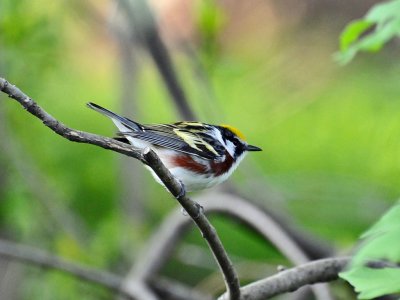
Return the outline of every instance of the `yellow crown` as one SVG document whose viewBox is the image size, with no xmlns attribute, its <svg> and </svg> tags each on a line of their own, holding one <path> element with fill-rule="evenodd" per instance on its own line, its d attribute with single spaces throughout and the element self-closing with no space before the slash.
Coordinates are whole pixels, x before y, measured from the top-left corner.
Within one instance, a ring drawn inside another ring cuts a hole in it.
<svg viewBox="0 0 400 300">
<path fill-rule="evenodd" d="M 232 126 L 223 124 L 221 125 L 220 126 L 225 128 L 229 130 L 237 136 L 242 140 L 245 141 L 246 139 L 242 132 L 236 128 Z"/>
</svg>

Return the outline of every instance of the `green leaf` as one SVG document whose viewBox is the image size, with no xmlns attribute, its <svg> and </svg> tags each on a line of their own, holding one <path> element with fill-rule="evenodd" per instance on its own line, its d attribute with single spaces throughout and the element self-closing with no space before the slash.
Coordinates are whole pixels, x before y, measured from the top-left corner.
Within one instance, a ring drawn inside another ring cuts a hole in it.
<svg viewBox="0 0 400 300">
<path fill-rule="evenodd" d="M 338 275 L 344 279 L 354 286 L 356 291 L 360 293 L 358 296 L 359 299 L 370 299 L 378 297 L 384 295 L 392 294 L 400 292 L 400 269 L 395 268 L 373 269 L 368 268 L 364 267 L 358 267 L 342 273 Z"/>
<path fill-rule="evenodd" d="M 366 241 L 361 247 L 356 255 L 353 260 L 353 264 L 360 265 L 364 264 L 367 260 L 379 260 L 384 259 L 392 262 L 396 262 L 400 261 L 400 225 L 398 224 L 386 232 L 376 235 Z M 395 222 L 398 223 L 399 221 Z"/>
<path fill-rule="evenodd" d="M 354 21 L 347 25 L 340 37 L 340 52 L 335 54 L 335 58 L 340 64 L 345 64 L 352 60 L 358 52 L 377 52 L 388 42 L 395 37 L 400 35 L 400 0 L 393 0 L 385 3 L 375 5 L 367 14 L 363 19 Z M 375 26 L 374 30 L 367 34 L 366 33 L 371 27 Z"/>
<path fill-rule="evenodd" d="M 365 37 L 360 41 L 358 46 L 359 50 L 371 52 L 375 52 L 379 50 L 383 47 L 385 43 L 389 42 L 391 39 L 400 34 L 400 18 L 386 23 L 380 27 L 376 29 L 374 33 Z"/>
<path fill-rule="evenodd" d="M 368 21 L 364 20 L 360 19 L 362 20 L 357 20 L 352 22 L 347 25 L 345 29 L 342 33 L 340 37 L 340 45 L 341 51 L 346 51 L 352 43 L 356 41 L 362 33 L 363 33 L 373 25 L 373 22 Z"/>
<path fill-rule="evenodd" d="M 400 214 L 400 204 L 398 204 L 393 207 L 381 217 L 379 221 L 368 230 L 360 237 L 362 238 L 366 238 L 370 237 L 374 235 L 381 234 L 389 231 L 398 226 L 399 226 Z"/>
<path fill-rule="evenodd" d="M 400 260 L 400 203 L 392 208 L 374 225 L 361 236 L 365 239 L 360 246 L 351 263 L 349 270 L 338 275 L 347 281 L 356 288 L 355 289 L 359 294 L 359 299 L 369 299 L 384 295 L 396 293 L 400 292 L 400 268 L 396 266 Z M 371 268 L 367 267 L 367 262 L 381 260 L 388 262 L 388 267 L 382 268 Z"/>
</svg>

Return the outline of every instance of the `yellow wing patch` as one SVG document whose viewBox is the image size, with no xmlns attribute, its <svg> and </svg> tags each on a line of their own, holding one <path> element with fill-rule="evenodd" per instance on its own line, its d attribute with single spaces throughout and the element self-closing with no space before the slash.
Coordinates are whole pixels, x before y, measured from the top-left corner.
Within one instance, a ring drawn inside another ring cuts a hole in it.
<svg viewBox="0 0 400 300">
<path fill-rule="evenodd" d="M 242 132 L 240 131 L 236 128 L 232 126 L 223 124 L 219 126 L 226 128 L 232 132 L 241 139 L 241 140 L 246 141 L 246 139 Z"/>
<path fill-rule="evenodd" d="M 199 151 L 201 151 L 202 150 L 198 148 L 196 144 L 203 145 L 211 152 L 216 155 L 218 155 L 218 153 L 210 144 L 203 140 L 199 138 L 192 134 L 185 132 L 183 132 L 178 129 L 174 129 L 175 134 L 180 137 L 191 147 Z"/>
</svg>

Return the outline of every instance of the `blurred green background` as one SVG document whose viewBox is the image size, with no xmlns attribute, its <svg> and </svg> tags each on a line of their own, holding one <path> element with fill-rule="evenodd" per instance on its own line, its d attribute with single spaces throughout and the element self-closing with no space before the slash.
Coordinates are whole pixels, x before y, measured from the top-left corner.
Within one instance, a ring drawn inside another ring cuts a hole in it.
<svg viewBox="0 0 400 300">
<path fill-rule="evenodd" d="M 249 155 L 231 180 L 241 194 L 289 218 L 299 227 L 330 243 L 342 253 L 351 249 L 360 234 L 395 201 L 400 193 L 400 119 L 398 51 L 391 45 L 376 55 L 361 54 L 346 67 L 338 66 L 331 57 L 338 49 L 338 35 L 348 22 L 363 15 L 374 1 L 344 1 L 192 1 L 152 1 L 162 35 L 175 62 L 178 75 L 200 121 L 230 124 L 241 129 L 250 143 L 262 147 L 264 152 Z M 128 271 L 138 252 L 163 219 L 177 204 L 137 161 L 93 146 L 72 143 L 57 136 L 2 93 L 0 97 L 0 220 L 2 237 L 34 246 L 76 261 L 123 275 Z M 111 122 L 86 108 L 84 103 L 92 101 L 144 123 L 173 122 L 180 118 L 152 61 L 139 43 L 129 44 L 130 52 L 112 30 L 113 22 L 118 22 L 118 9 L 112 1 L 56 1 L 0 0 L 0 75 L 19 87 L 56 118 L 72 128 L 112 136 L 116 130 Z M 7 263 L 1 268 L 0 299 L 113 299 L 111 292 L 58 273 Z M 287 262 L 270 245 L 241 225 L 224 218 L 214 217 L 213 221 L 235 262 L 267 266 Z M 207 248 L 195 229 L 180 246 L 175 258 L 164 270 L 165 274 L 203 288 L 208 285 L 216 271 Z M 183 257 L 188 246 L 205 255 L 186 266 Z M 182 270 L 175 273 L 177 263 Z"/>
</svg>

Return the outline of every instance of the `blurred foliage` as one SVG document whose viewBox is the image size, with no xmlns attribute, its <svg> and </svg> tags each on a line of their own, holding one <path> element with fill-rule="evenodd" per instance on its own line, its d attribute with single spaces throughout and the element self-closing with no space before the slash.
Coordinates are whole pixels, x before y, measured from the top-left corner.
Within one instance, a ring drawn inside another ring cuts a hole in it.
<svg viewBox="0 0 400 300">
<path fill-rule="evenodd" d="M 220 48 L 218 39 L 223 29 L 226 19 L 225 13 L 218 2 L 210 0 L 206 0 L 202 1 L 197 1 L 196 14 L 197 12 L 197 26 L 200 38 L 199 45 L 199 50 L 203 63 L 210 73 L 212 66 L 216 64 L 215 60 L 219 57 L 219 48 Z"/>
<path fill-rule="evenodd" d="M 389 294 L 400 293 L 400 269 L 397 267 L 400 260 L 400 244 L 399 240 L 400 230 L 400 204 L 397 204 L 386 213 L 380 220 L 360 237 L 364 239 L 353 259 L 349 270 L 340 274 L 340 276 L 351 283 L 359 294 L 359 299 L 370 299 Z M 381 260 L 389 266 L 377 268 L 368 267 L 368 262 Z"/>
<path fill-rule="evenodd" d="M 241 192 L 260 204 L 289 215 L 294 224 L 330 241 L 342 251 L 352 246 L 357 236 L 398 198 L 400 170 L 399 74 L 396 54 L 384 50 L 380 56 L 363 58 L 344 68 L 338 68 L 330 59 L 339 33 L 333 24 L 319 23 L 304 27 L 299 24 L 288 29 L 281 28 L 271 19 L 257 19 L 259 23 L 254 24 L 253 15 L 233 18 L 232 13 L 214 1 L 201 1 L 195 21 L 200 38 L 199 51 L 215 93 L 215 105 L 219 123 L 234 124 L 244 132 L 250 142 L 263 148 L 264 152 L 248 156 L 232 179 Z M 176 204 L 143 168 L 148 188 L 143 204 L 145 208 L 144 224 L 132 218 L 122 205 L 119 155 L 90 145 L 74 144 L 59 137 L 21 109 L 17 104 L 0 94 L 0 108 L 6 117 L 0 117 L 0 130 L 9 134 L 0 145 L 0 183 L 2 199 L 0 209 L 2 232 L 8 238 L 33 245 L 78 262 L 122 274 L 126 273 L 142 246 L 164 217 Z M 69 126 L 86 131 L 112 136 L 115 130 L 111 122 L 85 108 L 86 101 L 93 101 L 119 112 L 120 81 L 115 43 L 103 24 L 80 12 L 74 3 L 19 0 L 1 0 L 0 5 L 0 74 L 17 85 L 54 116 Z M 26 268 L 19 293 L 20 299 L 75 299 L 109 299 L 113 297 L 109 292 L 58 273 Z M 272 246 L 241 225 L 223 218 L 213 217 L 213 222 L 235 263 L 250 261 L 256 263 L 289 264 Z M 175 110 L 152 64 L 138 56 L 137 95 L 145 123 L 176 121 Z M 180 246 L 192 245 L 204 250 L 209 258 L 200 257 L 194 267 L 181 260 L 178 252 L 162 272 L 191 284 L 211 278 L 215 266 L 201 236 L 193 229 Z M 204 92 L 193 77 L 191 66 L 175 48 L 173 54 L 186 90 L 195 108 L 204 105 Z M 49 210 L 38 192 L 31 189 L 30 179 L 67 215 L 72 214 L 77 220 L 78 233 L 72 235 Z M 20 171 L 16 161 L 35 166 L 32 178 Z M 108 16 L 108 2 L 97 2 L 101 12 Z M 5 147 L 10 141 L 22 151 L 6 151 Z M 240 30 L 229 31 L 226 26 L 235 26 Z M 276 29 L 275 34 L 265 30 Z"/>
<path fill-rule="evenodd" d="M 62 41 L 58 36 L 62 34 L 61 29 L 61 22 L 54 18 L 57 14 L 60 18 L 60 8 L 61 4 L 57 3 L 46 4 L 46 9 L 42 9 L 45 1 L 2 0 L 0 3 L 0 26 L 1 66 L 3 70 L 8 70 L 7 74 L 10 80 L 17 76 L 28 76 L 39 68 L 44 74 L 48 68 L 52 68 L 57 61 Z M 16 57 L 20 58 L 17 60 L 13 59 Z"/>
<path fill-rule="evenodd" d="M 400 36 L 400 0 L 393 0 L 383 3 L 377 4 L 368 12 L 364 18 L 352 22 L 347 25 L 340 37 L 340 48 L 341 52 L 336 55 L 337 60 L 343 64 L 345 64 L 352 60 L 357 53 L 362 51 L 369 52 L 377 52 L 387 43 L 394 38 Z"/>
</svg>

